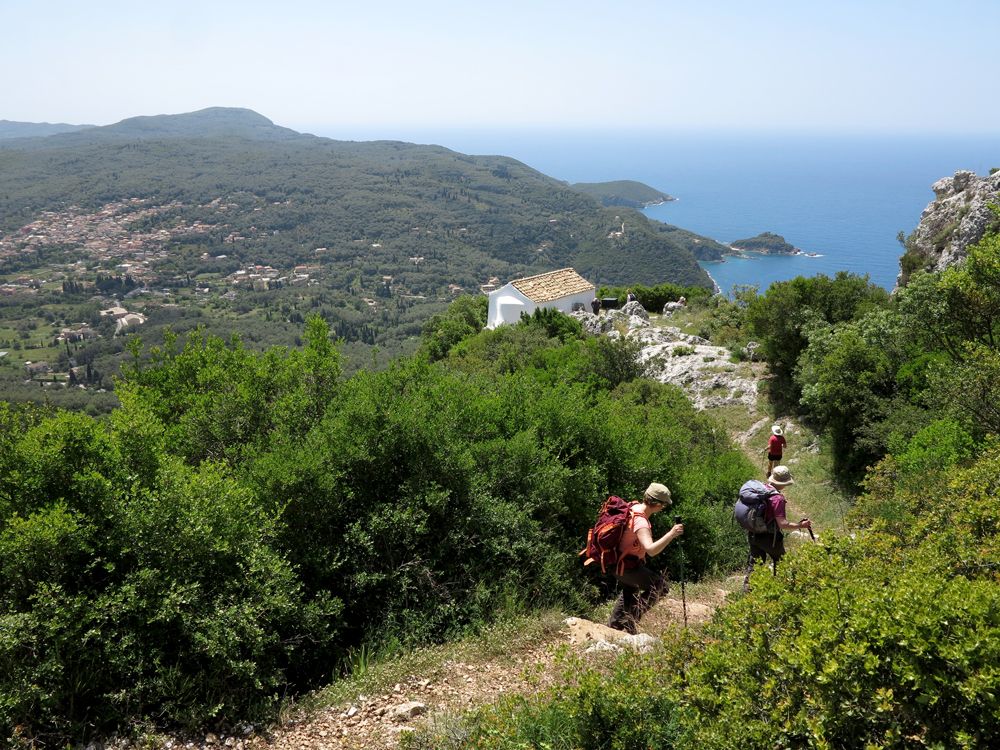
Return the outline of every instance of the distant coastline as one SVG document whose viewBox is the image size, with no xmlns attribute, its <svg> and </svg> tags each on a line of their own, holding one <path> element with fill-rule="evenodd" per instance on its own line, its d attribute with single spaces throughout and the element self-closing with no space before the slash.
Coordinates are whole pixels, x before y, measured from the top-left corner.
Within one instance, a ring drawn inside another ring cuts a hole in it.
<svg viewBox="0 0 1000 750">
<path fill-rule="evenodd" d="M 705 268 L 705 263 L 715 262 L 720 263 L 724 261 L 701 261 L 700 264 L 705 272 L 707 274 L 713 285 L 713 294 L 723 294 L 721 287 L 708 269 Z"/>
</svg>

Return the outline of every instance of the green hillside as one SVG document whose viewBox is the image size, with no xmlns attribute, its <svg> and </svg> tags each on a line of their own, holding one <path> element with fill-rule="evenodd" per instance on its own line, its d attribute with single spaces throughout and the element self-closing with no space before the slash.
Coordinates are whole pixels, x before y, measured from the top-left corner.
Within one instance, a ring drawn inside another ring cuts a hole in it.
<svg viewBox="0 0 1000 750">
<path fill-rule="evenodd" d="M 302 348 L 259 351 L 199 333 L 167 340 L 146 358 L 134 338 L 119 389 L 122 404 L 108 418 L 0 403 L 0 737 L 18 749 L 97 744 L 113 734 L 138 736 L 140 746 L 166 746 L 157 731 L 182 736 L 273 722 L 289 709 L 278 700 L 368 669 L 374 661 L 402 663 L 412 647 L 471 634 L 499 619 L 552 607 L 569 614 L 601 613 L 616 590 L 585 574 L 577 554 L 600 501 L 610 493 L 635 498 L 653 477 L 669 486 L 685 535 L 649 565 L 693 592 L 741 575 L 747 542 L 732 520 L 733 497 L 758 468 L 727 434 L 724 411 L 698 412 L 677 386 L 646 379 L 647 361 L 633 337 L 588 336 L 578 320 L 544 309 L 515 325 L 484 332 L 485 297 L 467 295 L 428 322 L 420 352 L 380 371 L 346 375 L 328 325 L 317 315 L 302 326 Z M 791 430 L 794 510 L 803 494 L 830 499 L 833 485 L 858 495 L 841 528 L 818 526 L 816 540 L 799 534 L 775 571 L 758 565 L 747 592 L 732 591 L 709 622 L 665 627 L 651 655 L 566 655 L 564 678 L 473 708 L 427 724 L 401 742 L 406 750 L 562 748 L 995 747 L 999 741 L 1000 525 L 995 507 L 1000 485 L 1000 332 L 994 311 L 1000 303 L 1000 236 L 993 234 L 971 249 L 965 263 L 938 273 L 919 273 L 895 295 L 847 273 L 774 283 L 765 293 L 692 298 L 686 315 L 706 336 L 739 352 L 752 339 L 766 359 L 761 407 L 812 427 Z M 429 679 L 421 669 L 406 688 L 382 688 L 386 701 L 403 700 L 412 683 Z M 669 528 L 671 514 L 660 515 L 655 536 Z"/>
<path fill-rule="evenodd" d="M 678 243 L 689 249 L 698 260 L 722 260 L 723 256 L 732 252 L 728 246 L 711 239 L 677 227 L 659 222 L 653 222 L 654 227 L 661 238 Z"/>
<path fill-rule="evenodd" d="M 593 197 L 606 206 L 625 206 L 635 208 L 639 208 L 664 202 L 676 200 L 669 195 L 638 181 L 622 180 L 593 183 L 577 183 L 570 185 L 573 189 Z"/>
</svg>

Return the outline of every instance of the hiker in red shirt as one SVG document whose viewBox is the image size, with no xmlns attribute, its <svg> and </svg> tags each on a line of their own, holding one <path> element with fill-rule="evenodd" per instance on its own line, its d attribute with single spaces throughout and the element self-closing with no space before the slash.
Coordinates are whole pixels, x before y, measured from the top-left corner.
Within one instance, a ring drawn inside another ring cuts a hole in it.
<svg viewBox="0 0 1000 750">
<path fill-rule="evenodd" d="M 749 590 L 749 581 L 756 559 L 764 563 L 769 556 L 773 562 L 772 569 L 776 573 L 776 566 L 785 552 L 783 531 L 802 529 L 811 529 L 812 523 L 807 517 L 797 523 L 789 522 L 786 517 L 786 499 L 783 493 L 784 489 L 795 483 L 788 467 L 779 465 L 775 467 L 764 485 L 778 491 L 768 499 L 764 512 L 764 518 L 770 530 L 762 533 L 748 533 L 749 552 L 747 568 L 743 586 L 745 592 Z"/>
<path fill-rule="evenodd" d="M 771 429 L 772 434 L 769 438 L 767 452 L 768 463 L 767 474 L 771 474 L 775 466 L 781 463 L 783 454 L 783 450 L 787 443 L 783 433 L 782 427 L 778 424 L 774 424 Z"/>
<path fill-rule="evenodd" d="M 614 571 L 614 575 L 623 588 L 614 606 L 608 623 L 609 627 L 635 634 L 639 620 L 669 588 L 666 576 L 653 572 L 644 565 L 646 556 L 655 556 L 684 532 L 684 524 L 675 524 L 666 534 L 653 541 L 649 517 L 672 505 L 671 493 L 665 485 L 653 483 L 646 489 L 642 502 L 632 504 L 630 517 L 619 544 L 619 550 L 626 562 L 623 569 Z"/>
</svg>

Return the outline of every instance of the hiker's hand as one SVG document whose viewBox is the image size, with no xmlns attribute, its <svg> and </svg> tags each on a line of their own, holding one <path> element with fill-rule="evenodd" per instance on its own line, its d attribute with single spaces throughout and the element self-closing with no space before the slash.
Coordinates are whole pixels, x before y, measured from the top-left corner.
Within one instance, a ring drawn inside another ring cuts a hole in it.
<svg viewBox="0 0 1000 750">
<path fill-rule="evenodd" d="M 670 533 L 672 536 L 672 538 L 676 538 L 680 536 L 684 533 L 684 524 L 675 524 L 672 528 Z"/>
<path fill-rule="evenodd" d="M 807 518 L 803 518 L 799 524 L 800 528 L 811 529 L 811 521 Z"/>
</svg>

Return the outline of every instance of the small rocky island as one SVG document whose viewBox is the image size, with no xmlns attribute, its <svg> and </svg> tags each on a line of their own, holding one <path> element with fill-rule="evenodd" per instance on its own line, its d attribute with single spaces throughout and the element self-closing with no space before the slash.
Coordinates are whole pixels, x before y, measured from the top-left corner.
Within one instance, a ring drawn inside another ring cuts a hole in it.
<svg viewBox="0 0 1000 750">
<path fill-rule="evenodd" d="M 595 198 L 605 206 L 623 206 L 638 209 L 677 200 L 669 195 L 638 181 L 621 180 L 614 181 L 591 183 L 579 183 L 571 184 L 570 188 Z"/>
<path fill-rule="evenodd" d="M 732 241 L 730 245 L 735 251 L 752 252 L 777 255 L 781 254 L 794 255 L 803 252 L 787 242 L 783 236 L 769 232 L 764 232 L 754 237 Z"/>
</svg>

